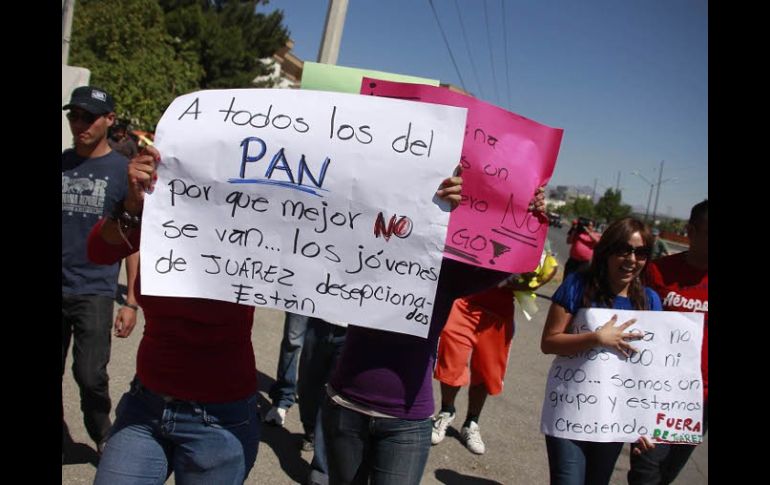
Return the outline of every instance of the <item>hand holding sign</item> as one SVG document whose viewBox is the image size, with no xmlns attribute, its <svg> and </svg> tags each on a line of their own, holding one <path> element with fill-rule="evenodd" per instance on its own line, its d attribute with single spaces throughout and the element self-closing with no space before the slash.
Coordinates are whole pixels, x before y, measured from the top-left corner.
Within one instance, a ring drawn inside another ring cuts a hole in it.
<svg viewBox="0 0 770 485">
<path fill-rule="evenodd" d="M 143 208 L 145 193 L 151 193 L 154 188 L 154 184 L 157 179 L 156 169 L 157 165 L 160 161 L 160 154 L 153 146 L 146 146 L 143 150 L 130 161 L 128 168 L 128 178 L 129 184 L 127 196 L 123 207 L 133 215 L 140 214 Z"/>
<path fill-rule="evenodd" d="M 438 191 L 437 190 L 436 195 L 451 204 L 452 209 L 456 208 L 459 204 L 461 200 L 461 196 L 463 179 L 460 175 L 463 170 L 459 164 L 455 170 L 455 175 L 447 178 L 443 180 Z"/>
<path fill-rule="evenodd" d="M 538 217 L 545 217 L 547 221 L 547 216 L 545 215 L 546 205 L 544 191 L 545 193 L 544 186 L 542 186 L 537 188 L 533 201 L 529 204 L 528 209 L 529 211 L 537 213 Z"/>
<path fill-rule="evenodd" d="M 622 354 L 626 357 L 630 356 L 630 352 L 636 352 L 638 351 L 626 342 L 628 340 L 638 340 L 643 338 L 644 333 L 624 333 L 625 330 L 636 322 L 635 318 L 630 319 L 619 326 L 615 327 L 617 320 L 617 315 L 613 315 L 611 319 L 605 324 L 597 328 L 595 332 L 599 344 L 605 347 L 613 348 Z"/>
</svg>

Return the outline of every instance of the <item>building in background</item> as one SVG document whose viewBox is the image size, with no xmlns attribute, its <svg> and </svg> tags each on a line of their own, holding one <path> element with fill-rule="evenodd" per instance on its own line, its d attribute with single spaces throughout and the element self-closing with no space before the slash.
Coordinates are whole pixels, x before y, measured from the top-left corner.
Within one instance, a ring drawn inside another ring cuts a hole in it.
<svg viewBox="0 0 770 485">
<path fill-rule="evenodd" d="M 272 66 L 272 73 L 264 76 L 259 76 L 252 81 L 254 85 L 290 89 L 298 89 L 300 86 L 304 61 L 293 54 L 294 41 L 290 39 L 285 46 L 280 49 L 270 58 L 261 59 L 261 62 L 267 66 Z"/>
</svg>

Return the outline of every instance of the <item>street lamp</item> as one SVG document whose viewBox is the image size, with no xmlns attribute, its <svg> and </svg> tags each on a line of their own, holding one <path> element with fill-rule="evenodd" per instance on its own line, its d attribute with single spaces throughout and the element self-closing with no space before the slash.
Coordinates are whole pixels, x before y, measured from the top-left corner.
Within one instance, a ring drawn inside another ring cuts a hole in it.
<svg viewBox="0 0 770 485">
<path fill-rule="evenodd" d="M 639 172 L 639 171 L 635 170 L 630 173 L 639 177 L 643 180 L 650 185 L 650 189 L 648 197 L 648 201 L 645 214 L 645 222 L 648 222 L 649 211 L 653 189 L 655 185 L 654 183 L 650 181 L 645 177 Z"/>
<path fill-rule="evenodd" d="M 676 181 L 676 177 L 663 180 L 662 175 L 664 162 L 662 160 L 657 184 L 652 182 L 645 177 L 637 170 L 632 171 L 631 173 L 638 176 L 647 183 L 650 184 L 650 189 L 645 217 L 645 222 L 649 222 L 648 218 L 653 188 L 657 185 L 656 200 L 652 217 L 652 223 L 654 226 L 660 192 L 660 186 L 665 183 Z"/>
<path fill-rule="evenodd" d="M 663 183 L 669 182 L 678 180 L 675 177 L 664 180 L 662 180 L 663 167 L 665 162 L 663 159 L 661 162 L 658 181 L 657 185 L 656 200 L 653 211 L 653 225 L 655 222 L 655 220 L 660 192 L 660 188 Z"/>
</svg>

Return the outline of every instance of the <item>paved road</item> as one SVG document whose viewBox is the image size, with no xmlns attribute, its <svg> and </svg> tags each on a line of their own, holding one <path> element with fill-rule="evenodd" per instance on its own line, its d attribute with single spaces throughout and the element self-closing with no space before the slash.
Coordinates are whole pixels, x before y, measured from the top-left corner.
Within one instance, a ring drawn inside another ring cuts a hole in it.
<svg viewBox="0 0 770 485">
<path fill-rule="evenodd" d="M 450 429 L 444 442 L 432 448 L 422 483 L 451 485 L 548 484 L 547 456 L 543 437 L 539 430 L 540 412 L 547 375 L 552 358 L 539 352 L 539 341 L 549 301 L 541 297 L 537 302 L 541 309 L 530 322 L 516 311 L 516 332 L 510 353 L 505 389 L 499 396 L 489 397 L 480 421 L 481 430 L 487 449 L 486 455 L 476 456 L 466 450 L 459 440 L 459 428 L 467 406 L 467 394 L 464 389 L 457 398 L 458 418 Z M 312 454 L 299 451 L 301 428 L 297 409 L 293 408 L 288 412 L 286 428 L 264 427 L 257 461 L 246 484 L 282 484 L 303 483 Z M 63 383 L 64 411 L 74 443 L 68 450 L 66 461 L 62 468 L 62 484 L 90 484 L 94 477 L 96 456 L 82 424 L 77 388 L 68 370 Z M 263 412 L 268 409 L 267 390 L 273 381 L 282 331 L 283 312 L 271 310 L 257 310 L 252 338 L 260 373 L 260 390 Z M 110 388 L 114 406 L 128 386 L 135 368 L 135 357 L 144 322 L 140 314 L 140 321 L 130 339 L 113 339 L 112 358 L 109 366 Z M 699 485 L 708 482 L 708 437 L 698 448 L 675 484 L 681 485 Z M 628 467 L 628 447 L 624 447 L 611 480 L 611 484 L 624 484 Z M 543 296 L 550 296 L 558 286 L 559 277 L 540 291 Z M 557 249 L 562 265 L 568 253 Z M 439 387 L 434 380 L 434 394 L 438 403 Z M 563 235 L 553 232 L 554 246 Z"/>
</svg>

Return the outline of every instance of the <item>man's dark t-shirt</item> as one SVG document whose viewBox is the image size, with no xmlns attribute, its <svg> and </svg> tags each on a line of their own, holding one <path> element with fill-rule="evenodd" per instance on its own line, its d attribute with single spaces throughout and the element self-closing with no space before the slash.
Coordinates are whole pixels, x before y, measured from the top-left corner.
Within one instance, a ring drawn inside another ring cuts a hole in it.
<svg viewBox="0 0 770 485">
<path fill-rule="evenodd" d="M 89 262 L 86 251 L 86 242 L 90 229 L 104 215 L 110 214 L 115 203 L 125 198 L 127 185 L 127 170 L 128 160 L 122 155 L 114 151 L 98 158 L 84 158 L 77 155 L 73 149 L 62 152 L 62 294 L 80 295 L 100 295 L 115 296 L 120 264 L 106 265 L 97 265 Z"/>
</svg>

